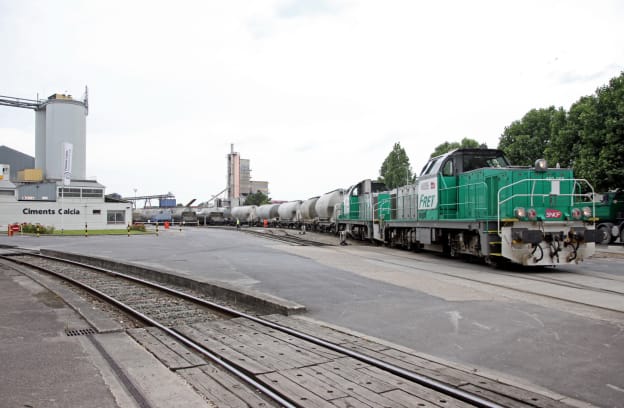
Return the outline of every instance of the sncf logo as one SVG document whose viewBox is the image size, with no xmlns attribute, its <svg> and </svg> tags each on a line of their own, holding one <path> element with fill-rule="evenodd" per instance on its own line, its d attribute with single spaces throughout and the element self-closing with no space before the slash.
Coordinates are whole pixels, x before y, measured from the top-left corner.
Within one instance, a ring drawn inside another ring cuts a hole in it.
<svg viewBox="0 0 624 408">
<path fill-rule="evenodd" d="M 562 214 L 562 212 L 558 210 L 552 209 L 547 209 L 546 212 L 546 218 L 561 218 Z"/>
</svg>

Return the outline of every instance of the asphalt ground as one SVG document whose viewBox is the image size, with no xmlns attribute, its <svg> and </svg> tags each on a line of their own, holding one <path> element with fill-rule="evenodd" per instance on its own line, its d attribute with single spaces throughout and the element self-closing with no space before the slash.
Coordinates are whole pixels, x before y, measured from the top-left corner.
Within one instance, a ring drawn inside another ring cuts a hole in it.
<svg viewBox="0 0 624 408">
<path fill-rule="evenodd" d="M 564 395 L 604 407 L 618 407 L 624 399 L 624 376 L 621 369 L 624 358 L 624 314 L 571 305 L 564 302 L 514 294 L 453 278 L 436 276 L 435 272 L 496 273 L 486 266 L 441 258 L 432 254 L 413 254 L 391 249 L 352 245 L 344 247 L 297 247 L 252 236 L 235 231 L 190 228 L 162 231 L 159 236 L 21 237 L 0 237 L 0 243 L 32 248 L 45 248 L 116 259 L 167 270 L 177 274 L 209 280 L 265 293 L 305 305 L 308 317 L 353 330 L 450 361 L 515 378 L 518 382 L 537 385 Z M 595 271 L 620 277 L 624 275 L 624 260 L 619 255 L 620 247 L 614 247 L 612 256 L 604 251 L 596 258 L 579 265 L 556 269 L 565 272 Z"/>
</svg>

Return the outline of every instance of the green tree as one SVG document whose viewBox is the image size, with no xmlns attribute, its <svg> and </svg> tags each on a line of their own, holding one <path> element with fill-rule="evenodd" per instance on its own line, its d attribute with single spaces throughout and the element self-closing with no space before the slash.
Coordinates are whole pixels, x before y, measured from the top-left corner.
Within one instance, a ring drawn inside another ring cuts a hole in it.
<svg viewBox="0 0 624 408">
<path fill-rule="evenodd" d="M 257 193 L 250 194 L 246 197 L 245 201 L 245 205 L 257 205 L 257 206 L 270 203 L 272 199 L 265 194 L 260 191 L 255 192 Z"/>
<path fill-rule="evenodd" d="M 574 168 L 577 176 L 588 179 L 595 189 L 601 191 L 623 186 L 624 172 L 624 71 L 619 77 L 613 78 L 608 85 L 599 88 L 591 99 L 584 101 L 582 112 L 579 116 L 578 128 L 574 129 L 580 146 L 576 149 L 578 153 L 574 162 Z"/>
<path fill-rule="evenodd" d="M 485 143 L 481 144 L 475 140 L 467 138 L 463 138 L 460 142 L 445 142 L 437 146 L 434 151 L 430 156 L 431 158 L 436 157 L 443 154 L 455 149 L 464 148 L 487 148 L 487 145 Z"/>
<path fill-rule="evenodd" d="M 566 112 L 561 108 L 557 109 L 553 106 L 546 109 L 534 109 L 528 112 L 521 120 L 513 122 L 510 126 L 506 127 L 500 139 L 498 148 L 504 151 L 511 163 L 515 165 L 533 165 L 536 159 L 545 158 L 545 153 L 549 144 L 553 134 L 558 134 L 565 121 Z"/>
<path fill-rule="evenodd" d="M 405 151 L 397 141 L 394 145 L 392 150 L 384 161 L 380 169 L 380 174 L 378 181 L 383 182 L 389 189 L 408 184 L 413 181 L 413 175 L 408 157 Z"/>
<path fill-rule="evenodd" d="M 609 84 L 597 89 L 594 95 L 582 97 L 570 107 L 569 113 L 561 108 L 534 109 L 527 113 L 520 121 L 516 121 L 506 128 L 499 141 L 499 148 L 503 150 L 514 165 L 532 165 L 536 159 L 544 157 L 553 167 L 557 162 L 563 167 L 573 167 L 576 177 L 587 179 L 598 192 L 623 186 L 624 174 L 624 71 L 619 76 L 610 80 Z"/>
<path fill-rule="evenodd" d="M 581 145 L 578 131 L 584 127 L 584 123 L 588 118 L 592 116 L 595 110 L 594 103 L 594 98 L 585 96 L 571 106 L 570 110 L 562 119 L 558 116 L 554 125 L 551 137 L 545 149 L 545 157 L 550 165 L 558 164 L 562 167 L 574 167 L 575 160 L 578 158 Z"/>
</svg>

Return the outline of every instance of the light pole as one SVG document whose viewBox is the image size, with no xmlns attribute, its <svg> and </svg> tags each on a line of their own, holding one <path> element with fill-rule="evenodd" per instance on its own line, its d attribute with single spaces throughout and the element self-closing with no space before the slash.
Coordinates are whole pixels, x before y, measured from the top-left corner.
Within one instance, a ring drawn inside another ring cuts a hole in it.
<svg viewBox="0 0 624 408">
<path fill-rule="evenodd" d="M 133 204 L 133 206 L 136 210 L 136 200 L 137 194 L 136 196 L 137 192 L 137 188 L 132 189 L 134 190 L 135 198 Z"/>
</svg>

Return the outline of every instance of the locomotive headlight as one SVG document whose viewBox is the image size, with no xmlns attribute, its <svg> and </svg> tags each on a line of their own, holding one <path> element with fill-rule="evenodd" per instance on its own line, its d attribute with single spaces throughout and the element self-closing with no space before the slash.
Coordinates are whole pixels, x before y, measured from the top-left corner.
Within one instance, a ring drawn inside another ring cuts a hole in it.
<svg viewBox="0 0 624 408">
<path fill-rule="evenodd" d="M 526 219 L 527 215 L 526 211 L 524 207 L 516 207 L 514 210 L 514 216 L 519 219 L 521 220 Z"/>
<path fill-rule="evenodd" d="M 537 159 L 535 163 L 535 171 L 538 172 L 544 172 L 549 168 L 545 159 Z"/>
<path fill-rule="evenodd" d="M 582 210 L 582 214 L 584 218 L 588 218 L 592 216 L 592 209 L 589 207 L 584 207 Z"/>
<path fill-rule="evenodd" d="M 573 208 L 571 214 L 573 219 L 579 220 L 581 218 L 582 214 L 581 210 L 577 208 Z"/>
<path fill-rule="evenodd" d="M 527 211 L 527 216 L 529 220 L 534 221 L 537 219 L 537 213 L 535 209 L 531 208 Z"/>
</svg>

